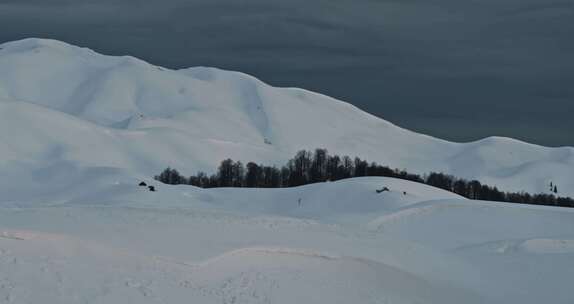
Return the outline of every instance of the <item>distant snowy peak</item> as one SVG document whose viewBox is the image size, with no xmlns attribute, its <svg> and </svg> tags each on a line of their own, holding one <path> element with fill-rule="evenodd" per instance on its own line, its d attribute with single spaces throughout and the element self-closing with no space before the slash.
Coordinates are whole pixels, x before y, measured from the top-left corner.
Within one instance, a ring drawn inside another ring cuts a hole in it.
<svg viewBox="0 0 574 304">
<path fill-rule="evenodd" d="M 272 87 L 253 77 L 242 73 L 203 67 L 175 70 L 158 67 L 128 56 L 118 57 L 100 55 L 90 50 L 69 45 L 59 41 L 35 39 L 28 39 L 4 44 L 0 53 L 0 90 L 4 99 L 29 102 L 56 110 L 104 126 L 119 129 L 132 129 L 166 127 L 185 132 L 195 132 L 209 138 L 220 140 L 313 147 L 318 146 L 317 138 L 328 138 L 335 134 L 350 137 L 339 145 L 355 140 L 350 134 L 383 129 L 394 137 L 411 132 L 402 129 L 362 111 L 351 105 L 320 94 L 293 88 L 278 88 Z M 299 135 L 311 132 L 307 137 Z"/>
<path fill-rule="evenodd" d="M 409 131 L 367 113 L 348 103 L 302 89 L 272 87 L 253 77 L 242 73 L 204 67 L 175 70 L 159 67 L 129 56 L 108 56 L 58 41 L 41 39 L 26 39 L 0 45 L 0 105 L 6 120 L 1 122 L 0 139 L 8 143 L 0 146 L 0 164 L 10 161 L 21 161 L 20 155 L 26 155 L 26 161 L 44 162 L 63 161 L 79 166 L 119 167 L 150 176 L 170 165 L 190 174 L 200 169 L 212 171 L 224 157 L 280 165 L 297 151 L 303 149 L 326 148 L 332 153 L 354 156 L 416 173 L 438 171 L 498 186 L 505 190 L 539 192 L 548 191 L 550 182 L 557 183 L 560 195 L 574 195 L 574 148 L 547 148 L 506 138 L 494 137 L 466 144 L 454 143 Z M 99 138 L 98 143 L 86 141 L 85 138 Z M 111 156 L 94 155 L 94 150 Z M 14 128 L 20 130 L 17 137 L 13 133 Z M 20 103 L 19 108 L 8 103 Z"/>
<path fill-rule="evenodd" d="M 4 97 L 38 104 L 86 119 L 105 126 L 113 126 L 132 118 L 146 116 L 151 117 L 170 118 L 183 112 L 222 108 L 248 113 L 259 127 L 265 127 L 265 118 L 260 114 L 268 103 L 275 103 L 282 99 L 293 104 L 294 108 L 307 103 L 319 103 L 342 106 L 348 109 L 351 105 L 337 101 L 326 96 L 299 89 L 272 88 L 256 78 L 242 73 L 221 70 L 214 68 L 199 67 L 179 70 L 172 70 L 152 65 L 130 56 L 105 56 L 88 49 L 74 46 L 59 41 L 42 39 L 27 39 L 6 43 L 0 46 L 1 89 Z"/>
</svg>

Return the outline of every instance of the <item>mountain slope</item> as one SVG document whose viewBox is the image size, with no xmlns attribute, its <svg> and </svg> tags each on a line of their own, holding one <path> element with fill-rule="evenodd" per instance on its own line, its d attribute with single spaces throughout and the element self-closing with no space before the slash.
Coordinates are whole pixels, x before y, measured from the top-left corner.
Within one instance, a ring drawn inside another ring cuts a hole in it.
<svg viewBox="0 0 574 304">
<path fill-rule="evenodd" d="M 318 94 L 299 89 L 271 87 L 248 75 L 209 68 L 171 70 L 155 66 L 132 57 L 116 57 L 100 55 L 90 50 L 51 40 L 28 39 L 0 45 L 0 103 L 2 119 L 0 129 L 0 164 L 6 166 L 24 162 L 33 167 L 47 166 L 45 162 L 70 162 L 79 167 L 113 167 L 126 169 L 134 174 L 151 176 L 169 165 L 189 174 L 201 170 L 212 171 L 221 160 L 228 157 L 245 161 L 281 164 L 299 149 L 327 148 L 332 153 L 356 155 L 368 160 L 418 173 L 440 171 L 498 186 L 509 191 L 546 192 L 551 181 L 557 184 L 561 195 L 574 196 L 574 148 L 548 148 L 529 144 L 510 139 L 494 137 L 466 144 L 453 143 L 408 131 L 364 112 L 349 104 Z"/>
</svg>

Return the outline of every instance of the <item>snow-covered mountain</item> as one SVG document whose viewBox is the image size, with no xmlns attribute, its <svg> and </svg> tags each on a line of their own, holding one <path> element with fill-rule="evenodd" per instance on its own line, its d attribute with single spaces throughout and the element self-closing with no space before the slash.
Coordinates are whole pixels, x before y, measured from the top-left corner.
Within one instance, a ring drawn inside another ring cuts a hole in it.
<svg viewBox="0 0 574 304">
<path fill-rule="evenodd" d="M 415 172 L 442 171 L 492 184 L 507 190 L 547 191 L 550 180 L 559 187 L 559 194 L 574 196 L 574 148 L 548 148 L 497 137 L 470 143 L 452 143 L 405 130 L 338 100 L 299 89 L 275 88 L 244 74 L 208 68 L 194 68 L 176 71 L 154 66 L 132 57 L 110 57 L 53 40 L 29 39 L 0 45 L 0 303 L 234 303 L 396 303 L 574 303 L 574 294 L 570 287 L 574 271 L 574 209 L 474 201 L 419 183 L 385 177 L 366 177 L 280 189 L 213 188 L 162 185 L 150 178 L 169 165 L 183 172 L 212 171 L 224 157 L 280 165 L 299 149 L 328 148 L 332 153 L 347 154 Z M 137 184 L 143 181 L 158 188 L 155 193 Z M 377 192 L 384 185 L 389 191 Z"/>
<path fill-rule="evenodd" d="M 152 65 L 132 57 L 103 56 L 87 49 L 52 40 L 28 39 L 0 45 L 0 168 L 7 170 L 16 166 L 39 169 L 49 166 L 98 167 L 122 168 L 136 175 L 150 176 L 170 165 L 189 175 L 200 170 L 211 172 L 222 159 L 229 157 L 237 160 L 281 164 L 301 149 L 327 148 L 331 153 L 345 154 L 418 173 L 439 171 L 497 186 L 508 191 L 546 192 L 551 181 L 558 186 L 560 195 L 574 196 L 574 148 L 548 148 L 506 138 L 494 137 L 470 143 L 453 143 L 408 131 L 367 113 L 347 103 L 301 89 L 272 87 L 246 74 L 202 67 L 179 70 L 172 70 Z"/>
</svg>

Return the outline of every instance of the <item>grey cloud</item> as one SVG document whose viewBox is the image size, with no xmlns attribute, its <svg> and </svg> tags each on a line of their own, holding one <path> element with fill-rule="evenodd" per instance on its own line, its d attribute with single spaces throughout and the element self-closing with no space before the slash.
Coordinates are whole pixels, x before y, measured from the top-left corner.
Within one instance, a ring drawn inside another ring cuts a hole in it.
<svg viewBox="0 0 574 304">
<path fill-rule="evenodd" d="M 574 145 L 574 120 L 570 118 L 574 112 L 574 39 L 574 2 L 559 0 L 494 0 L 472 1 L 448 0 L 318 0 L 314 1 L 244 0 L 167 0 L 161 1 L 123 0 L 0 0 L 0 42 L 34 36 L 59 39 L 111 54 L 131 54 L 157 64 L 177 68 L 198 65 L 210 65 L 247 72 L 275 85 L 304 87 L 344 99 L 368 111 L 405 127 L 455 140 L 471 140 L 490 135 L 505 135 L 547 145 Z"/>
</svg>

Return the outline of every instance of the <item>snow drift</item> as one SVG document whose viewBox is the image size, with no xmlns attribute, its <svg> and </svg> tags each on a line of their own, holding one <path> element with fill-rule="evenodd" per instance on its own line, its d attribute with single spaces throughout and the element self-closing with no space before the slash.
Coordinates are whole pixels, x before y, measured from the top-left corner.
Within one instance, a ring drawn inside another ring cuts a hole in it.
<svg viewBox="0 0 574 304">
<path fill-rule="evenodd" d="M 0 208 L 0 302 L 5 303 L 283 303 L 471 303 L 572 303 L 574 296 L 569 285 L 574 272 L 574 233 L 574 209 L 470 201 L 445 191 L 409 181 L 377 177 L 358 178 L 286 189 L 203 189 L 187 186 L 157 185 L 158 193 L 137 185 L 135 178 L 103 170 L 77 172 L 75 187 L 49 192 L 57 181 L 47 182 L 42 197 L 23 196 Z M 382 185 L 388 186 L 391 191 L 378 194 L 374 191 Z M 42 186 L 38 185 L 32 192 L 39 192 Z"/>
</svg>

